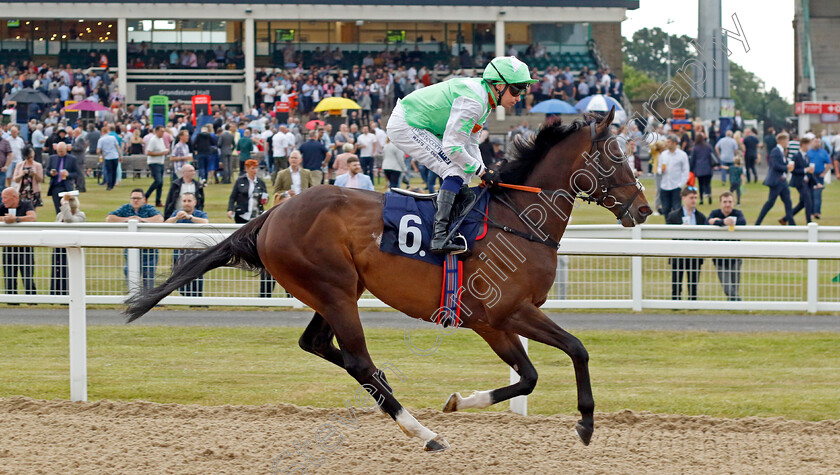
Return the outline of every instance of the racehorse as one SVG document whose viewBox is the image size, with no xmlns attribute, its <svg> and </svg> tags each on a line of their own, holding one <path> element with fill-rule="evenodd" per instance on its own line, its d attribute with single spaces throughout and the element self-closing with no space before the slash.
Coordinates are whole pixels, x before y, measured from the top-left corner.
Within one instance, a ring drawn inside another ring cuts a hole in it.
<svg viewBox="0 0 840 475">
<path fill-rule="evenodd" d="M 567 225 L 576 197 L 596 203 L 612 211 L 624 227 L 642 223 L 652 212 L 620 146 L 609 130 L 615 111 L 611 111 L 604 117 L 590 115 L 566 125 L 558 122 L 543 127 L 536 136 L 517 145 L 514 159 L 501 166 L 498 173 L 502 182 L 530 187 L 532 192 L 494 187 L 487 215 L 490 226 L 486 238 L 476 242 L 473 254 L 464 261 L 464 276 L 483 276 L 472 280 L 461 294 L 462 326 L 477 332 L 500 358 L 521 376 L 518 383 L 492 390 L 476 392 L 464 399 L 458 392 L 451 395 L 444 408 L 445 412 L 484 407 L 533 392 L 538 376 L 517 335 L 558 348 L 570 356 L 576 375 L 578 407 L 582 417 L 574 427 L 583 444 L 589 445 L 594 429 L 594 406 L 588 369 L 588 354 L 583 344 L 548 318 L 539 308 L 546 300 L 555 278 L 557 247 Z M 332 186 L 314 186 L 243 226 L 225 240 L 206 249 L 172 271 L 172 275 L 157 288 L 136 293 L 127 300 L 128 322 L 138 319 L 171 292 L 212 269 L 224 266 L 268 270 L 282 287 L 316 312 L 299 340 L 300 347 L 343 368 L 362 385 L 407 435 L 421 438 L 427 451 L 445 450 L 449 442 L 417 421 L 395 398 L 387 382 L 370 357 L 356 303 L 365 289 L 393 308 L 415 319 L 432 320 L 437 314 L 443 276 L 440 267 L 380 251 L 384 194 Z"/>
</svg>

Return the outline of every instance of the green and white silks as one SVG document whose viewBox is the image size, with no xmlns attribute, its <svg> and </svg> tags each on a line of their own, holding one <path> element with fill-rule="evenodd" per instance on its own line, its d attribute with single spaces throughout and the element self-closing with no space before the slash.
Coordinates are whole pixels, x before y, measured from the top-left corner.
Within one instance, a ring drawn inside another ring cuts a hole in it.
<svg viewBox="0 0 840 475">
<path fill-rule="evenodd" d="M 387 127 L 387 133 L 391 141 L 401 150 L 443 178 L 456 175 L 468 182 L 472 176 L 484 174 L 484 167 L 478 147 L 478 137 L 493 107 L 490 88 L 479 78 L 454 78 L 413 92 L 398 102 L 390 117 Z"/>
</svg>

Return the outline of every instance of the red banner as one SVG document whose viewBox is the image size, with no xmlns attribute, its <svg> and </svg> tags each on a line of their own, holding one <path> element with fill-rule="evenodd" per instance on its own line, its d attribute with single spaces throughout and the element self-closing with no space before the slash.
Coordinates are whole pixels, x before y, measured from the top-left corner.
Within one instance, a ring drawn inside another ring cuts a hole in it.
<svg viewBox="0 0 840 475">
<path fill-rule="evenodd" d="M 797 115 L 806 114 L 836 114 L 840 113 L 840 103 L 834 102 L 797 102 L 795 105 L 795 112 Z"/>
</svg>

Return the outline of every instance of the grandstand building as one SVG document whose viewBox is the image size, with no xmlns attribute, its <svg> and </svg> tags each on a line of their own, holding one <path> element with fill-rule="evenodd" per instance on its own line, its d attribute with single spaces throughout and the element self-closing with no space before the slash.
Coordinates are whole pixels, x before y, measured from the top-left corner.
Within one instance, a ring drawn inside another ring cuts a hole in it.
<svg viewBox="0 0 840 475">
<path fill-rule="evenodd" d="M 810 129 L 818 131 L 831 127 L 836 132 L 840 125 L 840 48 L 840 3 L 835 0 L 796 0 L 794 25 L 795 33 L 795 111 L 799 120 L 799 132 L 803 133 Z"/>
<path fill-rule="evenodd" d="M 77 2 L 5 0 L 0 27 L 0 64 L 27 60 L 54 65 L 70 64 L 75 68 L 106 66 L 117 74 L 118 84 L 128 103 L 139 103 L 158 93 L 175 99 L 189 100 L 193 94 L 210 94 L 214 102 L 238 106 L 254 104 L 254 72 L 259 68 L 282 68 L 300 62 L 304 69 L 327 58 L 331 66 L 346 69 L 383 50 L 404 51 L 428 68 L 442 61 L 457 70 L 484 66 L 470 63 L 483 54 L 502 55 L 513 49 L 522 54 L 530 47 L 543 49 L 546 54 L 533 65 L 542 69 L 550 64 L 574 69 L 607 65 L 620 77 L 622 64 L 620 25 L 628 9 L 638 9 L 639 0 L 411 0 L 407 3 L 369 0 L 357 5 L 334 0 L 314 0 L 293 4 L 277 0 L 256 3 L 234 0 L 183 0 L 175 2 L 90 0 Z M 203 63 L 219 57 L 219 67 L 185 67 L 170 60 L 185 50 L 200 53 Z"/>
</svg>

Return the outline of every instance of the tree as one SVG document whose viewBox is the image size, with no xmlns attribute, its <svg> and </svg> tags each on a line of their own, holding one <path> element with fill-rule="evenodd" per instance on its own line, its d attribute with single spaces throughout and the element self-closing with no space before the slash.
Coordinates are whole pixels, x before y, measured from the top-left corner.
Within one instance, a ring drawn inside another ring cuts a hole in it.
<svg viewBox="0 0 840 475">
<path fill-rule="evenodd" d="M 624 39 L 624 62 L 637 69 L 646 73 L 652 78 L 661 83 L 667 81 L 667 49 L 666 45 L 670 36 L 671 60 L 672 75 L 687 60 L 695 56 L 693 49 L 688 45 L 691 40 L 688 36 L 682 36 L 669 35 L 658 27 L 651 29 L 643 29 L 636 31 L 633 35 L 632 40 Z"/>
<path fill-rule="evenodd" d="M 659 28 L 644 29 L 635 32 L 631 40 L 625 38 L 623 47 L 624 57 L 625 91 L 629 99 L 635 101 L 646 101 L 667 78 L 667 58 L 666 45 L 669 35 Z M 793 113 L 793 106 L 783 99 L 775 88 L 767 92 L 764 81 L 734 62 L 730 60 L 730 97 L 735 100 L 735 106 L 746 120 L 755 118 L 774 124 L 785 124 L 785 118 Z M 696 52 L 690 44 L 691 37 L 670 35 L 672 80 L 676 72 L 685 61 L 696 56 Z M 692 108 L 687 100 L 683 107 Z"/>
</svg>

